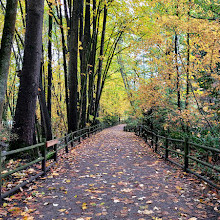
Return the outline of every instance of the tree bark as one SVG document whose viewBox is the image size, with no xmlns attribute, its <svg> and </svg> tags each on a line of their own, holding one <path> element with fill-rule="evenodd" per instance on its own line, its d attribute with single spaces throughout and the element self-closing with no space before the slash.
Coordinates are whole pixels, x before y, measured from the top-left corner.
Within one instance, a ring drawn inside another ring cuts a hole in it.
<svg viewBox="0 0 220 220">
<path fill-rule="evenodd" d="M 175 34 L 175 58 L 176 72 L 177 76 L 176 81 L 177 99 L 177 102 L 178 110 L 181 111 L 181 103 L 180 88 L 180 75 L 179 71 L 178 58 L 178 36 L 176 32 Z"/>
<path fill-rule="evenodd" d="M 69 130 L 69 132 L 77 130 L 78 118 L 77 104 L 78 102 L 78 79 L 77 75 L 78 71 L 77 72 L 78 58 L 78 48 L 79 44 L 78 40 L 79 32 L 79 0 L 75 0 L 70 22 L 71 24 L 70 30 L 69 45 L 69 68 L 68 72 L 69 80 L 69 120 L 68 119 L 69 125 L 68 124 Z"/>
<path fill-rule="evenodd" d="M 52 33 L 53 23 L 53 19 L 51 14 L 49 14 L 49 20 L 48 37 L 48 82 L 47 99 L 47 106 L 50 119 L 51 117 L 51 103 L 52 91 L 51 93 L 52 85 Z M 49 3 L 50 5 L 52 4 L 50 3 Z"/>
<path fill-rule="evenodd" d="M 14 122 L 13 132 L 17 135 L 17 139 L 15 144 L 11 143 L 11 149 L 16 149 L 26 145 L 33 145 L 33 138 L 35 118 L 36 103 L 38 92 L 39 81 L 41 64 L 42 50 L 42 32 L 43 22 L 44 4 L 44 0 L 29 0 L 27 3 L 26 30 L 25 37 L 25 43 L 24 54 L 23 67 L 22 72 L 20 78 L 20 85 L 19 89 L 15 115 Z"/>
<path fill-rule="evenodd" d="M 39 82 L 39 91 L 38 95 L 40 107 L 42 120 L 43 124 L 43 128 L 45 133 L 46 139 L 47 140 L 51 140 L 52 138 L 52 133 L 51 118 L 49 114 L 48 109 L 46 104 L 45 93 L 42 84 L 42 77 L 40 77 Z"/>
<path fill-rule="evenodd" d="M 2 120 L 3 109 L 5 98 L 5 96 L 7 85 L 8 74 L 10 62 L 12 43 L 13 45 L 13 40 L 15 29 L 16 16 L 17 12 L 17 7 L 18 1 L 16 0 L 7 0 L 6 10 L 4 24 L 2 39 L 1 43 L 0 56 L 0 125 Z"/>
<path fill-rule="evenodd" d="M 98 16 L 99 18 L 100 11 L 98 6 L 98 11 L 96 5 L 96 0 L 93 0 L 93 30 L 91 42 L 91 47 L 90 60 L 89 65 L 90 63 L 89 70 L 89 76 L 88 95 L 88 101 L 87 120 L 87 124 L 90 120 L 90 115 L 93 115 L 94 109 L 94 83 L 95 73 L 95 69 L 97 46 L 97 40 L 99 24 L 97 24 L 97 20 L 99 21 Z"/>
<path fill-rule="evenodd" d="M 68 76 L 67 63 L 66 54 L 67 50 L 66 47 L 64 31 L 63 24 L 63 19 L 61 5 L 59 6 L 59 10 L 57 10 L 59 15 L 60 23 L 61 37 L 62 41 L 62 45 L 63 61 L 64 74 L 65 82 L 65 95 L 66 107 L 67 117 L 67 121 L 68 121 L 70 117 L 69 116 L 69 101 L 68 84 Z M 68 124 L 68 130 L 70 130 L 69 127 L 69 121 Z"/>
<path fill-rule="evenodd" d="M 86 125 L 86 119 L 87 99 L 87 89 L 88 69 L 88 65 L 90 50 L 91 42 L 90 23 L 90 0 L 86 0 L 86 7 L 85 18 L 84 33 L 82 41 L 82 45 L 83 47 L 81 51 L 81 96 L 80 105 L 81 109 L 80 113 L 81 127 L 85 127 Z"/>
<path fill-rule="evenodd" d="M 100 52 L 99 62 L 97 72 L 98 79 L 97 80 L 96 96 L 95 109 L 95 114 L 98 112 L 99 102 L 101 94 L 101 85 L 102 71 L 102 67 L 104 56 L 103 58 L 104 53 L 104 49 L 105 35 L 106 30 L 107 16 L 107 8 L 105 4 L 104 9 L 103 25 L 101 41 Z M 94 117 L 95 119 L 96 115 Z"/>
</svg>

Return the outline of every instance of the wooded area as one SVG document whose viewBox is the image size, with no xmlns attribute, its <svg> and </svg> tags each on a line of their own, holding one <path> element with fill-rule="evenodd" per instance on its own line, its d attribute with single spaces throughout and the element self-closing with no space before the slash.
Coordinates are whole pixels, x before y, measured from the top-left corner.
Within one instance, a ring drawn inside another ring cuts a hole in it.
<svg viewBox="0 0 220 220">
<path fill-rule="evenodd" d="M 186 219 L 190 220 L 214 218 L 220 213 L 218 191 L 220 187 L 220 136 L 220 7 L 219 0 L 56 0 L 0 0 L 0 137 L 0 204 L 3 198 L 7 201 L 0 210 L 4 217 L 12 215 L 33 220 L 32 213 L 38 219 L 56 219 L 61 214 L 67 218 L 90 219 L 94 216 L 106 219 L 119 219 L 127 216 L 131 219 L 142 219 L 150 216 L 155 219 L 165 216 L 169 219 Z M 39 189 L 39 182 L 33 190 L 29 183 L 39 177 L 47 183 L 62 187 L 51 192 L 47 185 Z M 56 200 L 58 193 L 68 208 L 60 208 L 57 212 L 53 212 L 53 208 L 58 206 Z M 33 208 L 33 199 L 41 190 L 42 207 Z M 53 181 L 42 177 L 50 169 Z M 14 202 L 14 198 L 18 200 L 24 199 L 24 208 Z M 20 190 L 19 197 L 7 197 Z M 124 123 L 109 129 L 104 128 Z M 42 196 L 47 192 L 46 201 Z M 123 131 L 132 131 L 136 133 L 127 133 Z M 146 197 L 152 199 L 144 202 Z M 47 209 L 49 203 L 54 205 Z M 24 185 L 30 188 L 23 190 Z M 57 174 L 62 177 L 56 179 Z M 73 191 L 79 194 L 74 196 Z M 91 199 L 97 200 L 95 204 Z"/>
<path fill-rule="evenodd" d="M 39 142 L 45 137 L 48 141 L 53 137 L 98 123 L 97 118 L 99 117 L 100 101 L 106 80 L 109 76 L 109 70 L 114 56 L 118 53 L 117 46 L 125 29 L 126 22 L 119 23 L 112 17 L 115 6 L 112 1 L 67 1 L 43 1 L 38 2 L 34 1 L 1 1 L 1 17 L 5 19 L 1 27 L 2 31 L 1 56 L 1 104 L 2 108 L 1 115 L 1 119 L 4 125 L 0 136 L 11 143 L 9 148 L 14 149 Z"/>
<path fill-rule="evenodd" d="M 196 142 L 207 144 L 213 147 L 219 147 L 219 67 L 220 54 L 219 49 L 220 8 L 217 0 L 202 1 L 198 0 L 170 0 L 162 1 L 158 0 L 144 2 L 140 0 L 129 1 L 101 0 L 86 1 L 66 0 L 29 1 L 21 0 L 1 0 L 1 29 L 0 75 L 1 79 L 1 118 L 3 126 L 1 130 L 1 137 L 3 141 L 10 142 L 10 148 L 13 149 L 41 142 L 44 137 L 48 140 L 90 125 L 94 125 L 101 122 L 113 124 L 121 119 L 127 119 L 127 123 L 133 125 L 141 123 L 148 126 L 152 130 L 156 130 L 163 135 L 169 133 L 174 138 L 187 137 Z"/>
</svg>

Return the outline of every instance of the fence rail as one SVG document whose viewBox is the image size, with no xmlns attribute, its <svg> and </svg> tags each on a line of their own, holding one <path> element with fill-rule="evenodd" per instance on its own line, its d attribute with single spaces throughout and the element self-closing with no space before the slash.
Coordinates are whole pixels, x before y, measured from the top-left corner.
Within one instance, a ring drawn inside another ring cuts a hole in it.
<svg viewBox="0 0 220 220">
<path fill-rule="evenodd" d="M 59 139 L 55 139 L 34 145 L 19 149 L 6 152 L 2 152 L 0 149 L 0 204 L 3 199 L 11 195 L 17 191 L 22 187 L 33 181 L 37 178 L 46 174 L 46 173 L 58 160 L 58 153 L 60 150 L 65 148 L 65 152 L 68 153 L 69 151 L 69 145 L 74 148 L 76 141 L 80 143 L 82 138 L 90 137 L 90 135 L 97 132 L 102 130 L 104 128 L 100 124 L 93 126 L 84 128 L 68 134 L 63 137 Z M 5 173 L 3 173 L 3 158 L 13 154 L 22 153 L 29 150 L 34 150 L 32 149 L 37 149 L 42 154 L 37 158 L 32 161 L 16 168 Z M 41 171 L 34 176 L 33 176 L 19 184 L 15 186 L 11 189 L 6 192 L 2 193 L 2 184 L 6 179 L 7 177 L 24 169 L 40 162 L 41 162 Z M 46 168 L 46 163 L 49 159 L 54 161 Z"/>
<path fill-rule="evenodd" d="M 148 130 L 145 126 L 137 126 L 135 130 L 136 134 L 141 137 L 147 142 L 150 140 L 150 144 L 148 143 L 151 147 L 153 147 L 155 152 L 160 154 L 164 159 L 182 168 L 186 172 L 192 173 L 201 179 L 217 189 L 220 190 L 220 166 L 218 163 L 217 165 L 213 164 L 212 165 L 213 161 L 204 161 L 199 158 L 204 157 L 204 153 L 209 158 L 217 157 L 216 161 L 218 162 L 220 157 L 220 149 L 212 147 L 205 146 L 190 142 L 187 137 L 185 140 L 183 140 L 170 138 L 162 136 L 157 134 L 153 131 Z M 197 171 L 189 167 L 196 164 L 194 163 L 201 165 L 207 169 L 211 169 L 211 175 L 206 176 L 206 175 Z M 177 161 L 172 157 L 171 153 L 177 155 Z M 201 152 L 198 153 L 198 151 L 205 151 L 201 156 Z M 180 156 L 182 160 L 182 164 L 181 165 Z M 171 148 L 172 145 L 175 149 Z M 213 179 L 216 178 L 216 181 Z"/>
</svg>

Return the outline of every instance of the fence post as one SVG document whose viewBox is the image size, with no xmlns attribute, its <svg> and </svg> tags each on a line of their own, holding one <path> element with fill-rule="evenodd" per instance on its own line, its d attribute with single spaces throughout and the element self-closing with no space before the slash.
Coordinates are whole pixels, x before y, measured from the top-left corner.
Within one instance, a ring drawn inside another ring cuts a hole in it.
<svg viewBox="0 0 220 220">
<path fill-rule="evenodd" d="M 84 129 L 83 139 L 86 139 L 87 135 L 87 128 Z"/>
<path fill-rule="evenodd" d="M 3 202 L 2 199 L 2 174 L 1 176 L 2 170 L 2 150 L 0 147 L 0 204 L 1 206 Z"/>
<path fill-rule="evenodd" d="M 96 134 L 96 127 L 98 126 L 94 126 L 93 131 L 94 134 Z"/>
<path fill-rule="evenodd" d="M 145 135 L 146 131 L 143 127 L 142 130 L 142 135 L 141 136 L 144 140 L 146 143 L 146 139 Z"/>
<path fill-rule="evenodd" d="M 74 138 L 73 133 L 72 131 L 70 136 L 71 138 L 71 147 L 73 147 L 73 140 Z"/>
<path fill-rule="evenodd" d="M 54 161 L 58 162 L 56 161 L 58 161 L 57 150 L 57 144 L 55 144 L 54 147 L 55 154 L 54 155 Z M 56 137 L 55 138 L 56 140 Z"/>
<path fill-rule="evenodd" d="M 89 132 L 89 128 L 87 126 L 86 131 L 86 138 L 90 137 L 89 136 L 88 134 Z"/>
<path fill-rule="evenodd" d="M 45 144 L 43 146 L 42 152 L 42 156 L 44 159 L 42 161 L 42 169 L 44 177 L 46 174 L 46 141 Z"/>
<path fill-rule="evenodd" d="M 168 158 L 168 152 L 169 154 L 168 145 L 168 138 L 166 136 L 165 145 L 165 160 L 169 159 Z"/>
<path fill-rule="evenodd" d="M 155 147 L 155 152 L 157 152 L 158 146 L 158 136 L 156 134 Z"/>
<path fill-rule="evenodd" d="M 153 147 L 154 139 L 154 134 L 152 130 L 151 133 L 152 131 L 151 140 L 151 147 Z"/>
<path fill-rule="evenodd" d="M 66 153 L 69 153 L 68 146 L 67 134 L 65 134 L 65 149 Z"/>
<path fill-rule="evenodd" d="M 81 137 L 81 132 L 78 133 L 77 131 L 77 135 L 79 135 L 78 139 L 79 145 L 81 142 L 81 138 L 80 135 Z"/>
<path fill-rule="evenodd" d="M 184 148 L 184 170 L 186 173 L 188 168 L 189 162 L 188 156 L 189 154 L 189 147 L 188 138 L 185 139 Z"/>
<path fill-rule="evenodd" d="M 88 127 L 88 139 L 90 136 L 90 127 Z"/>
</svg>

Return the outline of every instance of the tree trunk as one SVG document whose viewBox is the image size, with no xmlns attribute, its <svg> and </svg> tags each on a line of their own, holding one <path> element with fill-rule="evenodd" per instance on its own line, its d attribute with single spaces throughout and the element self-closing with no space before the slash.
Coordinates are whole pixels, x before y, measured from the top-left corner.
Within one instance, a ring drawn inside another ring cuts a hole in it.
<svg viewBox="0 0 220 220">
<path fill-rule="evenodd" d="M 97 115 L 98 115 L 99 106 L 102 93 L 105 83 L 108 72 L 112 62 L 112 60 L 115 54 L 115 51 L 119 41 L 120 40 L 123 33 L 123 31 L 120 31 L 117 36 L 110 50 L 106 64 L 105 69 L 103 72 L 103 73 L 100 89 L 99 94 L 100 95 L 96 96 L 96 102 L 94 114 L 93 123 L 95 123 Z"/>
<path fill-rule="evenodd" d="M 11 144 L 11 149 L 16 149 L 24 146 L 33 144 L 33 137 L 35 118 L 36 103 L 38 92 L 39 81 L 41 64 L 42 50 L 42 30 L 43 24 L 44 4 L 44 0 L 38 0 L 40 1 L 33 0 L 29 0 L 27 3 L 26 30 L 25 37 L 25 43 L 24 56 L 23 67 L 22 72 L 20 78 L 20 84 L 14 122 L 13 132 L 17 135 L 17 141 Z"/>
<path fill-rule="evenodd" d="M 91 47 L 90 60 L 89 65 L 90 63 L 89 70 L 89 76 L 88 95 L 88 101 L 87 120 L 87 124 L 90 120 L 90 115 L 93 115 L 94 109 L 94 86 L 95 70 L 95 66 L 97 46 L 97 38 L 98 34 L 97 21 L 98 16 L 97 13 L 100 13 L 100 10 L 97 10 L 96 4 L 96 0 L 93 0 L 93 30 L 91 42 Z M 99 25 L 98 26 L 99 28 Z"/>
<path fill-rule="evenodd" d="M 39 84 L 39 91 L 38 95 L 40 107 L 41 114 L 43 125 L 44 133 L 45 131 L 46 140 L 51 140 L 52 138 L 52 133 L 51 118 L 49 114 L 48 109 L 46 105 L 45 93 L 42 84 L 42 77 L 40 77 Z"/>
<path fill-rule="evenodd" d="M 4 24 L 2 39 L 1 43 L 0 56 L 0 125 L 2 120 L 3 109 L 7 84 L 8 74 L 10 62 L 12 43 L 13 45 L 13 39 L 15 30 L 15 26 L 17 10 L 17 5 L 18 1 L 16 0 L 7 0 L 6 10 Z"/>
<path fill-rule="evenodd" d="M 176 82 L 177 98 L 177 102 L 178 110 L 181 111 L 181 103 L 180 88 L 180 75 L 179 71 L 178 58 L 178 36 L 176 32 L 175 34 L 175 57 L 176 73 L 177 75 Z"/>
<path fill-rule="evenodd" d="M 61 6 L 59 6 L 59 12 L 60 26 L 62 42 L 62 46 L 63 60 L 64 75 L 65 81 L 65 94 L 66 108 L 67 116 L 67 120 L 69 120 L 70 116 L 69 118 L 69 102 L 68 85 L 68 74 L 67 65 L 66 52 L 67 52 L 65 40 L 63 24 L 63 19 Z M 68 127 L 69 125 L 69 121 L 68 123 Z M 68 130 L 70 130 L 69 127 L 68 128 Z"/>
<path fill-rule="evenodd" d="M 53 23 L 53 19 L 51 14 L 49 14 L 49 21 L 48 38 L 49 38 L 48 41 L 48 82 L 47 99 L 47 104 L 48 112 L 51 119 L 51 101 L 52 91 L 51 93 L 52 85 L 52 33 Z M 50 4 L 51 6 L 51 3 Z"/>
<path fill-rule="evenodd" d="M 186 93 L 185 108 L 188 109 L 189 103 L 189 88 L 190 80 L 189 82 L 190 66 L 190 36 L 189 29 L 188 27 L 187 40 L 187 61 L 186 78 Z M 189 26 L 190 10 L 190 6 L 191 0 L 189 0 L 188 17 L 188 24 Z M 186 128 L 187 133 L 189 133 L 189 120 L 187 117 Z"/>
<path fill-rule="evenodd" d="M 104 12 L 103 25 L 101 41 L 100 52 L 99 62 L 97 72 L 98 79 L 97 80 L 96 96 L 95 109 L 95 114 L 96 114 L 97 114 L 98 110 L 99 102 L 101 94 L 101 87 L 102 67 L 104 56 L 103 58 L 104 53 L 104 49 L 105 35 L 106 28 L 107 16 L 107 8 L 105 4 L 104 8 Z M 94 117 L 95 119 L 96 115 Z"/>
<path fill-rule="evenodd" d="M 69 121 L 68 119 L 69 125 L 69 132 L 77 130 L 78 114 L 77 108 L 78 94 L 78 79 L 77 75 L 78 53 L 78 49 L 79 41 L 78 43 L 79 29 L 79 1 L 75 0 L 73 9 L 71 17 L 71 22 L 69 44 L 69 68 L 68 72 L 69 80 Z"/>
<path fill-rule="evenodd" d="M 81 104 L 80 102 L 81 109 L 80 113 L 81 127 L 85 127 L 86 125 L 86 119 L 87 99 L 87 87 L 88 69 L 88 65 L 90 50 L 91 43 L 90 24 L 90 0 L 86 0 L 86 4 L 85 21 L 84 32 L 82 44 L 83 48 L 81 51 Z"/>
<path fill-rule="evenodd" d="M 127 75 L 125 71 L 124 72 L 125 68 L 126 67 L 124 67 L 121 55 L 118 55 L 117 57 L 117 61 L 119 65 L 120 72 L 122 77 L 126 92 L 127 92 L 128 99 L 130 103 L 132 108 L 133 108 L 134 112 L 135 112 L 134 100 L 133 102 L 132 98 L 132 94 L 131 89 L 129 84 Z"/>
</svg>

